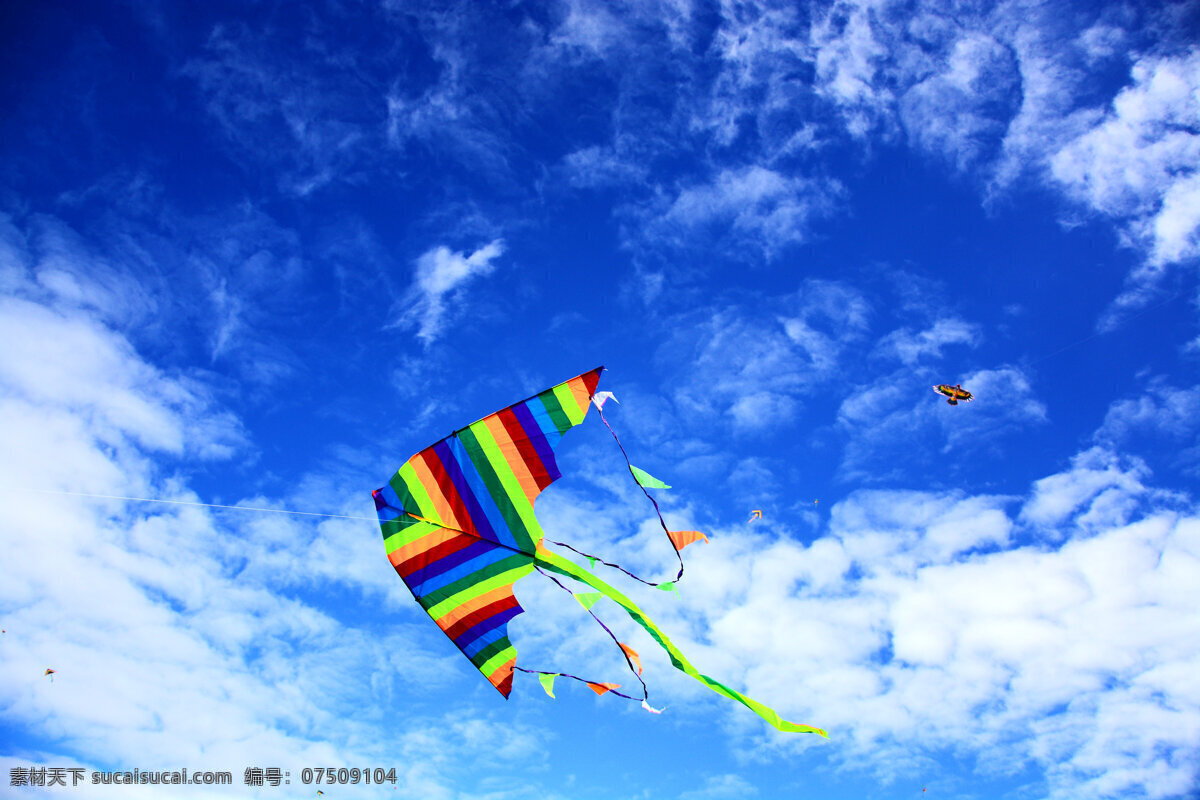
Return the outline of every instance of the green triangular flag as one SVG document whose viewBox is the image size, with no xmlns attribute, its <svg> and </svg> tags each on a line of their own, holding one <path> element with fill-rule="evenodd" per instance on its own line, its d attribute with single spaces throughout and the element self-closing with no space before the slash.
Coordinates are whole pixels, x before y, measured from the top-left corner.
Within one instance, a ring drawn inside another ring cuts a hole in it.
<svg viewBox="0 0 1200 800">
<path fill-rule="evenodd" d="M 637 467 L 630 465 L 630 469 L 635 478 L 640 485 L 646 488 L 656 488 L 669 489 L 671 487 L 660 480 L 650 475 Z"/>
<path fill-rule="evenodd" d="M 583 593 L 575 593 L 574 596 L 577 601 L 586 609 L 590 610 L 593 605 L 603 596 L 601 592 L 585 592 Z"/>
<path fill-rule="evenodd" d="M 674 581 L 662 583 L 656 586 L 659 590 L 666 591 L 674 592 L 678 594 L 675 583 Z"/>
<path fill-rule="evenodd" d="M 594 569 L 597 562 L 597 558 L 592 556 L 588 556 L 587 559 L 589 563 L 591 569 L 595 570 Z"/>
<path fill-rule="evenodd" d="M 553 687 L 554 680 L 557 676 L 557 674 L 539 674 L 538 678 L 544 690 L 551 698 L 555 698 Z"/>
</svg>

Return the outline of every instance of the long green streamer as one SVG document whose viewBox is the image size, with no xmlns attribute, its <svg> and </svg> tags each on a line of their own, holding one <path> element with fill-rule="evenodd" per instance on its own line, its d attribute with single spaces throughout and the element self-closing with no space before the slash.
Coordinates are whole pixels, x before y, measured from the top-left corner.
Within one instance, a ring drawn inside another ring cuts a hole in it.
<svg viewBox="0 0 1200 800">
<path fill-rule="evenodd" d="M 634 621 L 638 623 L 667 652 L 673 666 L 720 694 L 743 704 L 780 731 L 787 732 L 814 733 L 828 739 L 828 733 L 823 729 L 784 720 L 776 711 L 699 672 L 674 645 L 666 635 L 634 603 L 618 590 L 596 576 L 555 553 L 539 546 L 534 561 L 546 569 L 579 581 L 595 589 L 624 608 Z"/>
</svg>

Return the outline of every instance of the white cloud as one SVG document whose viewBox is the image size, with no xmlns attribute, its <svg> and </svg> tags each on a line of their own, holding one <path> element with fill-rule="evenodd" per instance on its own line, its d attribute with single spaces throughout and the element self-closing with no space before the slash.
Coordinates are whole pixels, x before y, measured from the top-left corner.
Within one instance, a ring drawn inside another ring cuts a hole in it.
<svg viewBox="0 0 1200 800">
<path fill-rule="evenodd" d="M 828 534 L 807 545 L 786 537 L 771 537 L 769 519 L 756 529 L 711 530 L 711 543 L 689 554 L 688 613 L 666 610 L 660 624 L 702 669 L 779 708 L 784 717 L 828 727 L 839 759 L 852 763 L 869 753 L 883 781 L 905 773 L 928 752 L 948 747 L 977 760 L 982 774 L 994 763 L 1039 770 L 1046 784 L 1027 787 L 1039 797 L 1103 798 L 1141 792 L 1152 798 L 1170 798 L 1194 784 L 1200 745 L 1200 606 L 1193 590 L 1200 578 L 1200 517 L 1146 506 L 1136 515 L 1094 523 L 1078 538 L 1072 525 L 1059 545 L 1029 545 L 1021 520 L 1006 513 L 1014 498 L 929 492 L 861 492 L 834 506 Z M 1092 479 L 1094 455 L 1083 454 L 1069 470 L 1036 483 L 1025 508 L 1044 503 L 1053 487 L 1079 486 Z M 1136 505 L 1147 495 L 1138 483 L 1115 480 L 1113 506 Z M 670 669 L 648 647 L 640 652 L 655 678 Z M 1072 495 L 1074 522 L 1093 514 L 1095 506 Z M 675 680 L 669 691 L 700 699 L 703 693 Z M 813 745 L 781 737 L 759 745 L 781 748 Z"/>
<path fill-rule="evenodd" d="M 876 352 L 885 355 L 892 355 L 905 364 L 911 366 L 916 364 L 925 357 L 941 358 L 942 348 L 952 344 L 962 344 L 974 346 L 979 342 L 980 334 L 979 327 L 956 318 L 938 319 L 932 327 L 924 330 L 916 331 L 906 328 L 896 330 L 884 337 L 876 347 Z"/>
<path fill-rule="evenodd" d="M 379 631 L 335 619 L 286 591 L 288 586 L 318 587 L 327 577 L 373 594 L 386 606 L 399 606 L 403 590 L 380 551 L 377 535 L 365 538 L 342 520 L 316 524 L 243 517 L 216 518 L 206 509 L 158 506 L 21 491 L 38 489 L 197 500 L 179 477 L 163 479 L 164 457 L 226 458 L 244 445 L 240 422 L 211 401 L 209 389 L 193 380 L 172 377 L 144 361 L 128 340 L 98 321 L 98 310 L 58 309 L 9 295 L 0 297 L 0 418 L 0 548 L 19 568 L 0 582 L 5 657 L 0 663 L 0 706 L 16 734 L 5 754 L 5 766 L 43 764 L 125 769 L 166 764 L 234 771 L 238 787 L 248 755 L 264 766 L 391 763 L 397 751 L 420 751 L 410 735 L 372 746 L 387 715 L 378 708 L 410 685 L 438 686 L 447 674 L 446 657 L 426 654 L 420 640 L 430 632 L 400 620 Z M 426 763 L 405 767 L 422 796 L 453 796 L 453 768 Z M 450 735 L 449 753 L 474 750 L 491 723 L 468 726 L 429 719 Z M 354 560 L 375 570 L 337 569 L 369 542 L 375 552 Z M 537 737 L 505 723 L 506 734 L 525 744 Z M 28 280 L 15 286 L 32 295 L 38 288 Z M 57 671 L 53 685 L 41 676 L 47 666 Z M 81 786 L 80 797 L 109 796 Z M 197 789 L 198 797 L 229 795 Z"/>
<path fill-rule="evenodd" d="M 964 452 L 980 455 L 983 448 L 994 447 L 997 441 L 1016 430 L 1045 423 L 1048 414 L 1024 373 L 1009 366 L 997 369 L 981 370 L 961 376 L 961 385 L 976 395 L 973 402 L 951 408 L 929 389 L 933 383 L 960 382 L 958 376 L 952 379 L 925 370 L 915 375 L 908 368 L 883 376 L 845 399 L 838 410 L 838 426 L 848 436 L 839 475 L 846 479 L 873 482 L 887 481 L 901 472 L 914 469 L 929 471 L 949 478 L 970 467 Z"/>
<path fill-rule="evenodd" d="M 416 260 L 414 279 L 404 301 L 405 307 L 397 324 L 417 328 L 417 336 L 429 345 L 441 334 L 447 312 L 447 297 L 453 299 L 459 297 L 466 285 L 476 278 L 490 274 L 495 268 L 493 261 L 502 255 L 505 249 L 503 239 L 496 239 L 468 255 L 441 245 L 428 250 Z"/>
<path fill-rule="evenodd" d="M 237 25 L 217 25 L 210 33 L 201 56 L 188 60 L 178 73 L 194 81 L 206 102 L 205 109 L 226 139 L 236 145 L 235 157 L 246 153 L 279 166 L 280 189 L 302 197 L 332 182 L 353 179 L 361 169 L 361 163 L 377 151 L 378 129 L 374 121 L 365 125 L 356 104 L 374 106 L 378 100 L 365 94 L 357 53 L 331 52 L 316 34 L 327 21 L 314 14 L 309 16 L 310 34 L 306 47 L 296 48 L 271 24 L 253 29 Z"/>
<path fill-rule="evenodd" d="M 936 73 L 914 85 L 900 100 L 900 115 L 910 140 L 922 149 L 949 159 L 958 170 L 964 172 L 982 162 L 986 164 L 997 151 L 1020 100 L 1020 78 L 1012 49 L 989 36 L 969 31 L 956 41 L 948 57 Z"/>
<path fill-rule="evenodd" d="M 847 347 L 864 337 L 871 307 L 856 290 L 837 282 L 809 280 L 796 292 L 753 307 L 708 308 L 670 323 L 679 333 L 661 348 L 674 363 L 688 364 L 688 371 L 678 382 L 673 402 L 684 416 L 726 414 L 737 431 L 759 433 L 792 425 L 800 400 L 831 377 Z"/>
<path fill-rule="evenodd" d="M 652 244 L 684 249 L 698 246 L 696 236 L 714 240 L 730 254 L 744 259 L 746 247 L 770 261 L 785 245 L 802 242 L 807 238 L 810 220 L 830 213 L 841 197 L 842 189 L 838 182 L 790 176 L 759 166 L 721 169 L 709 182 L 681 188 L 670 201 L 649 212 L 641 234 Z"/>
<path fill-rule="evenodd" d="M 1186 441 L 1200 429 L 1200 386 L 1183 389 L 1173 387 L 1160 380 L 1146 381 L 1144 392 L 1135 398 L 1124 399 L 1116 402 L 1109 408 L 1103 424 L 1097 434 L 1097 440 L 1122 442 L 1132 434 L 1137 432 L 1158 434 L 1169 439 Z"/>
<path fill-rule="evenodd" d="M 678 800 L 718 800 L 722 798 L 728 798 L 739 799 L 753 796 L 759 793 L 756 788 L 738 775 L 732 774 L 726 774 L 717 776 L 707 776 L 700 788 L 685 791 L 678 795 Z"/>
<path fill-rule="evenodd" d="M 1056 152 L 1049 162 L 1051 175 L 1070 195 L 1095 211 L 1114 217 L 1125 227 L 1133 243 L 1146 247 L 1152 266 L 1195 258 L 1200 252 L 1200 132 L 1200 50 L 1193 50 L 1185 56 L 1141 58 L 1132 68 L 1132 84 L 1119 92 L 1103 117 Z"/>
</svg>

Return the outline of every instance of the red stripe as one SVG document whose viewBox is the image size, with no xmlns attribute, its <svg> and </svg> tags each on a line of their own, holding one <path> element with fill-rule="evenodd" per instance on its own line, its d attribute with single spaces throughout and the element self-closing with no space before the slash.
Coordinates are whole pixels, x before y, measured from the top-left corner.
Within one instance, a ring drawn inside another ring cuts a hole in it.
<svg viewBox="0 0 1200 800">
<path fill-rule="evenodd" d="M 474 527 L 471 516 L 462 498 L 434 449 L 430 446 L 416 455 L 423 459 L 440 492 L 450 507 L 459 528 L 468 533 L 474 533 Z"/>
<path fill-rule="evenodd" d="M 414 572 L 464 548 L 480 540 L 468 535 L 458 535 L 451 539 L 426 550 L 413 556 L 396 566 L 396 570 L 401 576 L 406 578 Z"/>
<path fill-rule="evenodd" d="M 598 369 L 581 376 L 588 391 L 589 396 L 594 395 L 600 376 L 601 371 Z"/>
<path fill-rule="evenodd" d="M 496 687 L 505 698 L 508 698 L 512 689 L 513 677 L 513 673 L 510 671 L 506 677 Z"/>
<path fill-rule="evenodd" d="M 553 482 L 548 473 L 541 459 L 520 422 L 511 409 L 511 407 L 496 413 L 515 444 L 522 459 L 527 466 L 540 492 Z"/>
<path fill-rule="evenodd" d="M 444 629 L 446 634 L 451 640 L 455 640 L 469 629 L 497 614 L 519 605 L 514 595 L 510 594 L 508 596 L 483 607 L 460 619 L 448 628 Z"/>
</svg>

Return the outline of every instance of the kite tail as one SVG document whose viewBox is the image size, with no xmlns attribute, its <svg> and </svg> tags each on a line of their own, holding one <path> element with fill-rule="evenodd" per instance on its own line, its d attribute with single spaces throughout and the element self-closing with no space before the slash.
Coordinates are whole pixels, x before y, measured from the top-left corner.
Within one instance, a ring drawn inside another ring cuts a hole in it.
<svg viewBox="0 0 1200 800">
<path fill-rule="evenodd" d="M 630 600 L 622 593 L 599 578 L 552 551 L 539 546 L 535 559 L 537 566 L 579 581 L 595 589 L 624 608 L 633 620 L 649 633 L 652 638 L 666 651 L 673 666 L 697 680 L 719 694 L 740 702 L 780 731 L 789 732 L 814 733 L 828 739 L 826 730 L 785 720 L 776 711 L 699 672 L 675 646 L 665 634 Z"/>
<path fill-rule="evenodd" d="M 585 606 L 586 610 L 621 650 L 631 672 L 641 685 L 643 692 L 642 700 L 648 701 L 648 689 L 638 670 L 634 665 L 628 652 L 610 628 L 589 608 Z M 539 568 L 538 571 L 565 591 L 574 596 L 574 592 L 552 575 L 548 574 Z M 590 684 L 595 682 L 584 681 Z M 575 678 L 579 681 L 584 679 Z M 625 697 L 628 695 L 619 695 Z"/>
</svg>

